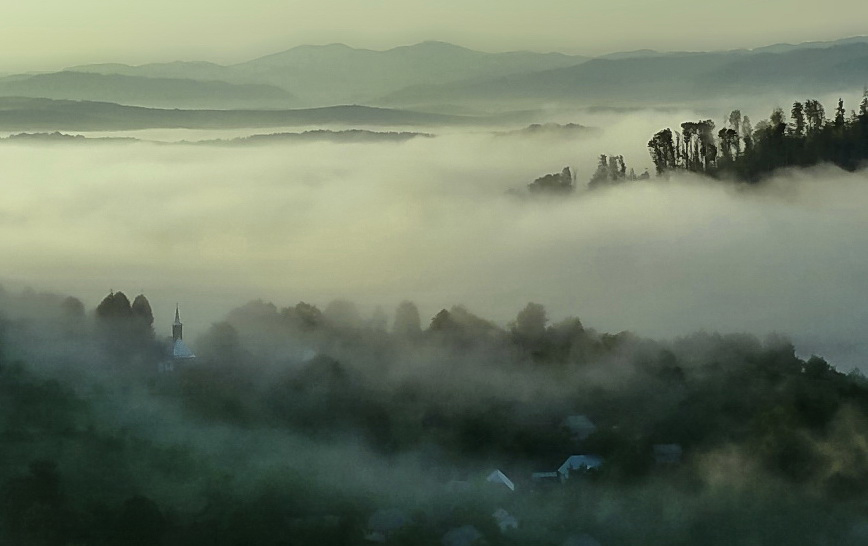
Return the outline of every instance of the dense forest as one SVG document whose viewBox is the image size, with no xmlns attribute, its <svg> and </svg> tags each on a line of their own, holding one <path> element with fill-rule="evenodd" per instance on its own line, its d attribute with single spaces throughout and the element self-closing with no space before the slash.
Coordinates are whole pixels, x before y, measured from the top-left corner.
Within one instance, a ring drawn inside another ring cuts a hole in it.
<svg viewBox="0 0 868 546">
<path fill-rule="evenodd" d="M 711 120 L 688 121 L 681 124 L 681 132 L 667 128 L 656 133 L 647 144 L 658 175 L 664 175 L 679 170 L 755 183 L 776 169 L 787 167 L 805 167 L 823 163 L 830 163 L 849 171 L 856 170 L 868 157 L 868 89 L 866 89 L 858 109 L 847 114 L 843 99 L 839 99 L 832 120 L 827 119 L 824 106 L 814 99 L 793 103 L 789 120 L 783 109 L 775 109 L 767 120 L 762 120 L 753 127 L 748 116 L 743 116 L 739 110 L 732 111 L 724 125 L 715 133 L 715 123 Z"/>
<path fill-rule="evenodd" d="M 868 158 L 868 89 L 866 89 L 858 109 L 847 114 L 842 99 L 838 100 L 833 119 L 827 119 L 824 106 L 816 99 L 793 103 L 789 119 L 782 109 L 775 109 L 767 120 L 761 120 L 754 126 L 749 117 L 737 109 L 731 112 L 718 131 L 713 120 L 686 121 L 680 124 L 681 131 L 666 128 L 653 135 L 647 146 L 658 177 L 666 177 L 679 172 L 695 173 L 715 178 L 756 184 L 778 169 L 792 167 L 806 167 L 827 163 L 848 171 L 856 171 Z M 637 175 L 634 169 L 628 169 L 623 156 L 602 154 L 588 184 L 589 189 L 605 187 L 625 182 L 651 179 L 649 171 Z M 530 193 L 568 193 L 574 189 L 573 184 L 561 183 L 557 174 L 540 177 L 528 186 Z"/>
<path fill-rule="evenodd" d="M 457 305 L 423 321 L 414 303 L 402 302 L 391 317 L 380 308 L 366 317 L 352 302 L 335 301 L 321 309 L 305 302 L 283 308 L 258 300 L 236 309 L 190 344 L 199 356 L 164 373 L 171 316 L 156 323 L 147 297 L 111 293 L 92 310 L 74 297 L 0 291 L 0 542 L 24 545 L 140 545 L 439 544 L 605 545 L 616 544 L 864 544 L 868 537 L 868 380 L 858 371 L 843 373 L 820 357 L 799 358 L 787 338 L 701 332 L 658 342 L 628 333 L 600 333 L 573 317 L 552 324 L 542 304 L 530 303 L 504 328 Z M 559 465 L 573 456 L 595 463 L 560 472 Z"/>
</svg>

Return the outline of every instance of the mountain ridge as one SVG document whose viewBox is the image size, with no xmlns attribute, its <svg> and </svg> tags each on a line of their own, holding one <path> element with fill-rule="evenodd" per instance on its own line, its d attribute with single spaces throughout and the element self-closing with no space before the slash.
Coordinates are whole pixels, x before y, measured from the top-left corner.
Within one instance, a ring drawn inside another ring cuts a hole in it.
<svg viewBox="0 0 868 546">
<path fill-rule="evenodd" d="M 868 46 L 867 36 L 855 36 L 832 41 L 795 44 L 775 44 L 755 48 L 718 51 L 658 51 L 647 49 L 612 53 L 592 58 L 555 53 L 520 51 L 488 53 L 441 41 L 429 41 L 382 50 L 354 48 L 345 44 L 303 45 L 227 66 L 203 61 L 180 61 L 139 65 L 108 64 L 72 66 L 68 71 L 147 78 L 168 78 L 225 83 L 239 86 L 262 85 L 280 89 L 293 96 L 292 107 L 312 107 L 357 104 L 438 109 L 443 106 L 460 106 L 467 101 L 603 101 L 616 105 L 653 100 L 686 101 L 701 93 L 708 96 L 735 88 L 748 93 L 778 89 L 788 82 L 798 94 L 833 91 L 838 81 L 854 87 L 868 82 L 861 48 Z M 104 99 L 123 104 L 138 104 L 123 96 L 73 95 L 29 93 L 25 95 L 80 99 Z M 285 97 L 271 104 L 261 97 L 244 105 L 253 108 L 265 106 L 286 107 L 290 100 Z M 801 64 L 818 67 L 817 73 L 795 78 Z M 210 107 L 215 105 L 204 99 L 202 105 L 154 103 L 147 106 Z M 10 82 L 35 77 L 17 74 L 0 80 L 15 89 Z M 788 74 L 786 82 L 774 79 L 778 71 Z M 835 60 L 836 53 L 849 50 L 846 56 Z M 238 103 L 225 102 L 227 108 L 239 107 Z"/>
</svg>

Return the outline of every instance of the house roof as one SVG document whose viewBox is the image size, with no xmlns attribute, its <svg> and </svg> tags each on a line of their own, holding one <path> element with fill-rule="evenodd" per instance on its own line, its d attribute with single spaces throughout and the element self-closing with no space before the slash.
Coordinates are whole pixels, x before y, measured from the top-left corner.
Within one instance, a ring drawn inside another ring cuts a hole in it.
<svg viewBox="0 0 868 546">
<path fill-rule="evenodd" d="M 603 463 L 603 459 L 596 455 L 586 455 L 575 455 L 571 456 L 559 467 L 558 472 L 561 474 L 567 474 L 572 470 L 577 470 L 581 469 L 585 470 L 599 468 Z"/>
<path fill-rule="evenodd" d="M 504 474 L 499 470 L 494 470 L 486 479 L 487 482 L 492 483 L 499 483 L 504 485 L 512 491 L 516 490 L 513 482 Z"/>
</svg>

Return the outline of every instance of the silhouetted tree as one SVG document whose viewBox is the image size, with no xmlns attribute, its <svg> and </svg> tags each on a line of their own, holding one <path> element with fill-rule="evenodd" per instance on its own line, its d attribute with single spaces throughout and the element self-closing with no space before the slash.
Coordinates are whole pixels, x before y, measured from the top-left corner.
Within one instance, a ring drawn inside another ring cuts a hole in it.
<svg viewBox="0 0 868 546">
<path fill-rule="evenodd" d="M 849 120 L 845 118 L 843 101 L 839 100 L 834 124 L 826 123 L 823 105 L 814 99 L 793 103 L 792 122 L 788 127 L 783 109 L 775 108 L 768 120 L 761 120 L 751 132 L 750 120 L 736 111 L 730 114 L 729 123 L 734 126 L 740 119 L 741 131 L 730 128 L 721 129 L 714 137 L 711 130 L 715 125 L 709 120 L 681 123 L 683 137 L 676 145 L 676 164 L 690 171 L 719 176 L 729 173 L 743 180 L 755 182 L 775 169 L 788 166 L 805 166 L 827 161 L 847 170 L 855 170 L 868 156 L 868 90 L 858 114 L 854 113 Z M 666 130 L 657 133 L 649 143 L 649 151 L 660 173 L 666 169 L 664 157 Z M 739 133 L 744 140 L 744 152 L 739 152 Z"/>
<path fill-rule="evenodd" d="M 593 188 L 604 184 L 607 182 L 609 175 L 609 163 L 607 155 L 601 154 L 599 157 L 598 165 L 588 184 L 590 188 Z"/>
<path fill-rule="evenodd" d="M 558 194 L 569 193 L 574 190 L 573 181 L 573 176 L 569 167 L 565 167 L 561 173 L 553 174 L 548 174 L 535 180 L 535 181 L 528 185 L 528 188 L 531 193 L 551 193 Z"/>
<path fill-rule="evenodd" d="M 839 130 L 843 128 L 845 123 L 845 116 L 846 114 L 844 106 L 844 102 L 842 98 L 839 98 L 838 103 L 836 109 L 836 113 L 834 123 L 835 127 L 839 129 Z"/>
<path fill-rule="evenodd" d="M 292 314 L 295 319 L 303 330 L 312 330 L 321 326 L 323 321 L 322 312 L 315 306 L 304 302 L 300 302 L 293 308 L 291 308 Z M 289 313 L 289 309 L 284 312 Z"/>
<path fill-rule="evenodd" d="M 394 334 L 405 337 L 413 337 L 418 336 L 421 332 L 421 323 L 418 309 L 415 304 L 409 301 L 402 301 L 396 309 L 393 330 Z"/>
<path fill-rule="evenodd" d="M 227 322 L 223 321 L 213 324 L 199 340 L 199 349 L 196 351 L 202 354 L 199 355 L 209 361 L 227 364 L 237 364 L 245 356 L 237 329 Z"/>
<path fill-rule="evenodd" d="M 104 298 L 96 308 L 96 313 L 98 318 L 104 321 L 113 321 L 132 317 L 131 303 L 123 292 L 115 292 L 111 291 L 109 295 Z"/>
<path fill-rule="evenodd" d="M 540 304 L 531 302 L 523 309 L 518 314 L 512 329 L 515 334 L 522 338 L 533 340 L 541 338 L 545 333 L 546 324 L 548 320 L 544 306 Z"/>
<path fill-rule="evenodd" d="M 72 296 L 65 298 L 61 304 L 62 309 L 65 316 L 71 318 L 83 318 L 85 313 L 85 308 L 83 303 L 78 299 Z"/>
<path fill-rule="evenodd" d="M 868 117 L 868 88 L 867 86 L 863 92 L 863 96 L 860 103 L 859 114 L 859 119 L 863 120 Z"/>
<path fill-rule="evenodd" d="M 731 162 L 735 160 L 739 153 L 738 148 L 738 134 L 735 130 L 728 128 L 723 128 L 718 132 L 718 136 L 720 144 L 720 149 L 724 159 L 728 162 Z"/>
<path fill-rule="evenodd" d="M 702 165 L 702 171 L 707 172 L 715 165 L 717 156 L 718 149 L 715 143 L 713 130 L 714 131 L 715 125 L 712 120 L 703 120 L 698 123 L 698 132 Z"/>
<path fill-rule="evenodd" d="M 798 137 L 804 136 L 805 130 L 805 124 L 804 107 L 801 102 L 794 102 L 791 112 L 792 122 L 791 130 L 794 135 Z"/>
<path fill-rule="evenodd" d="M 96 314 L 105 347 L 118 362 L 125 362 L 135 358 L 146 357 L 146 361 L 139 361 L 143 365 L 139 371 L 144 371 L 151 368 L 151 359 L 158 356 L 158 349 L 154 341 L 154 334 L 152 326 L 153 318 L 150 306 L 146 298 L 140 295 L 136 299 L 135 311 L 123 292 L 110 292 L 96 308 Z"/>
<path fill-rule="evenodd" d="M 753 137 L 752 139 L 753 130 L 749 116 L 745 115 L 742 121 L 742 125 L 741 134 L 744 141 L 745 149 L 745 153 L 751 150 L 753 146 Z"/>
<path fill-rule="evenodd" d="M 804 111 L 807 127 L 807 134 L 810 135 L 817 133 L 821 130 L 825 123 L 825 112 L 823 107 L 816 99 L 809 99 L 805 101 Z"/>
<path fill-rule="evenodd" d="M 736 134 L 735 144 L 736 150 L 736 156 L 741 155 L 741 144 L 740 139 L 742 135 L 742 115 L 740 110 L 733 110 L 728 117 L 729 129 L 733 130 Z"/>
<path fill-rule="evenodd" d="M 656 133 L 648 143 L 648 147 L 658 176 L 663 176 L 666 172 L 673 171 L 676 167 L 676 149 L 673 143 L 673 137 L 671 129 L 667 128 Z"/>
</svg>

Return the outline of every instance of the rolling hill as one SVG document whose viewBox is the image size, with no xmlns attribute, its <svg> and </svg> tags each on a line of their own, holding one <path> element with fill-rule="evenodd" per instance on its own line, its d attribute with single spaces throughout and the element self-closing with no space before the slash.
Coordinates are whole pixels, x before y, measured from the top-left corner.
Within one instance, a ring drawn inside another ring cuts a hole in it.
<svg viewBox="0 0 868 546">
<path fill-rule="evenodd" d="M 129 105 L 150 107 L 187 108 L 290 107 L 296 102 L 292 94 L 278 87 L 264 84 L 236 84 L 219 81 L 202 81 L 189 79 L 145 77 L 139 76 L 62 71 L 61 72 L 28 76 L 14 76 L 0 79 L 0 96 L 9 96 L 53 99 L 102 101 Z"/>
<path fill-rule="evenodd" d="M 204 110 L 158 109 L 120 105 L 106 102 L 74 101 L 12 97 L 0 99 L 0 131 L 112 131 L 157 128 L 222 129 L 229 128 L 302 126 L 306 125 L 363 126 L 379 126 L 460 125 L 480 122 L 473 118 L 361 106 L 341 106 L 306 109 L 278 110 Z"/>
</svg>

